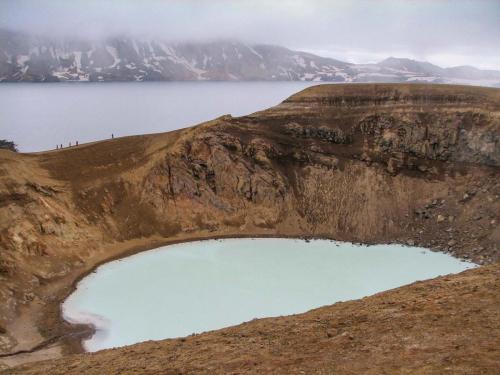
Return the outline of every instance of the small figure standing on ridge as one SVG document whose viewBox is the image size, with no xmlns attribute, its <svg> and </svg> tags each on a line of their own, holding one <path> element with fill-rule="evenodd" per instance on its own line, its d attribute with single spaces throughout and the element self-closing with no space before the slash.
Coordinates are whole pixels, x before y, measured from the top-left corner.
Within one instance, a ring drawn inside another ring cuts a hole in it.
<svg viewBox="0 0 500 375">
<path fill-rule="evenodd" d="M 60 146 L 60 149 L 64 148 L 63 147 L 62 143 Z"/>
<path fill-rule="evenodd" d="M 56 145 L 56 150 L 59 149 L 59 145 Z"/>
<path fill-rule="evenodd" d="M 111 137 L 113 140 L 114 138 L 114 134 L 112 132 Z"/>
<path fill-rule="evenodd" d="M 78 146 L 79 144 L 77 140 L 75 145 Z"/>
</svg>

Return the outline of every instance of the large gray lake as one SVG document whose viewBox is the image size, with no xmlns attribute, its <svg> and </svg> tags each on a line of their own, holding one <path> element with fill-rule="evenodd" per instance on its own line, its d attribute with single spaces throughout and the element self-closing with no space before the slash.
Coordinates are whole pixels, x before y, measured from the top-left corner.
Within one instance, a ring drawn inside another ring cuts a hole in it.
<svg viewBox="0 0 500 375">
<path fill-rule="evenodd" d="M 124 83 L 58 83 L 44 84 L 22 83 L 0 83 L 0 139 L 8 139 L 18 144 L 21 151 L 28 152 L 52 149 L 58 144 L 68 145 L 71 140 L 73 145 L 77 139 L 81 143 L 109 138 L 112 133 L 117 136 L 163 132 L 187 127 L 226 114 L 237 116 L 244 115 L 276 105 L 292 94 L 314 84 L 310 82 L 134 82 Z"/>
<path fill-rule="evenodd" d="M 97 329 L 96 334 L 84 343 L 85 349 L 92 351 L 150 340 L 178 337 L 238 324 L 256 318 L 294 314 L 337 302 L 359 298 L 417 281 L 462 271 L 474 266 L 447 255 L 420 248 L 394 245 L 363 246 L 325 240 L 306 241 L 290 239 L 230 239 L 193 242 L 168 246 L 141 253 L 103 265 L 79 283 L 76 290 L 63 304 L 63 315 L 69 322 L 94 324 Z"/>
</svg>

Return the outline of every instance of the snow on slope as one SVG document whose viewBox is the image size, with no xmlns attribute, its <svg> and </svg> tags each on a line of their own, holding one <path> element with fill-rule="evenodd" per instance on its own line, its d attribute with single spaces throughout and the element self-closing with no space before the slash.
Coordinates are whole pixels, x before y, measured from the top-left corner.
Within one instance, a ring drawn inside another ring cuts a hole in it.
<svg viewBox="0 0 500 375">
<path fill-rule="evenodd" d="M 161 41 L 135 39 L 123 37 L 109 38 L 104 41 L 92 43 L 80 40 L 59 40 L 27 35 L 0 29 L 0 81 L 92 81 L 199 80 L 284 80 L 338 82 L 409 82 L 420 81 L 442 83 L 459 83 L 489 85 L 500 85 L 500 71 L 483 71 L 470 67 L 442 68 L 428 63 L 391 57 L 377 64 L 357 65 L 298 51 L 293 51 L 283 47 L 267 45 L 248 45 L 243 43 L 226 41 L 199 43 L 168 43 Z"/>
</svg>

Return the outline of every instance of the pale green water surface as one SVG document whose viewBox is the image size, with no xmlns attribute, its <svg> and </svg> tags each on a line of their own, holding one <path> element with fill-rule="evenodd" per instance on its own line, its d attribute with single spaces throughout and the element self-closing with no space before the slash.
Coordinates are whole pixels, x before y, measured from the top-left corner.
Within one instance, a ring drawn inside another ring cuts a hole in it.
<svg viewBox="0 0 500 375">
<path fill-rule="evenodd" d="M 302 240 L 286 239 L 229 239 L 193 242 L 168 246 L 145 252 L 103 265 L 79 283 L 77 289 L 63 304 L 63 314 L 68 321 L 95 324 L 97 333 L 84 343 L 86 349 L 92 351 L 150 340 L 178 337 L 238 324 L 256 318 L 285 315 L 304 312 L 313 308 L 362 297 L 417 281 L 451 273 L 456 273 L 475 266 L 447 255 L 420 248 L 392 245 L 363 246 L 326 240 L 315 240 L 308 243 Z"/>
</svg>

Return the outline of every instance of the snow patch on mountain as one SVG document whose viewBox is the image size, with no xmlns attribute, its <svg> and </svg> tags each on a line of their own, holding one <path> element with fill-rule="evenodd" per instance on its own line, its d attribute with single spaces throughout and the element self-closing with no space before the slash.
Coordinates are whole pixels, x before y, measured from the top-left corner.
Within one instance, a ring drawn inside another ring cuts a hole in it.
<svg viewBox="0 0 500 375">
<path fill-rule="evenodd" d="M 354 64 L 270 45 L 250 45 L 233 41 L 170 43 L 163 41 L 138 39 L 123 37 L 111 38 L 98 42 L 47 38 L 0 30 L 0 81 L 97 81 L 234 80 L 272 80 L 334 82 L 423 82 L 458 83 L 500 86 L 500 72 L 479 70 L 473 67 L 442 68 L 429 63 L 391 57 L 376 64 Z"/>
</svg>

